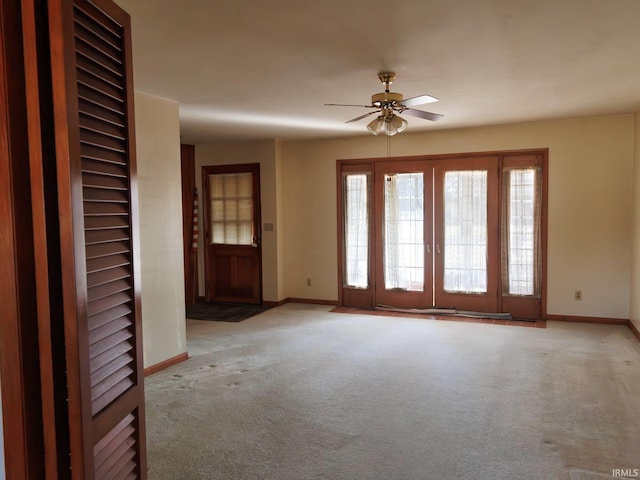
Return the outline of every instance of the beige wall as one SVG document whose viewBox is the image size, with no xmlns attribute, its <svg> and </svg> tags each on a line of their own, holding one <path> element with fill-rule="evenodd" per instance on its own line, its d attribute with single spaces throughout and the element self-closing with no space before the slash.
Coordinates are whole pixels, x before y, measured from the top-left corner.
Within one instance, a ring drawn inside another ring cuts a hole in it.
<svg viewBox="0 0 640 480">
<path fill-rule="evenodd" d="M 144 365 L 147 367 L 185 352 L 186 346 L 183 258 L 180 151 L 178 103 L 136 91 L 135 98 L 136 131 L 140 222 L 140 238 Z"/>
<path fill-rule="evenodd" d="M 279 191 L 283 173 L 282 148 L 280 142 L 275 140 L 246 142 L 223 142 L 195 146 L 196 184 L 199 191 L 202 205 L 207 201 L 203 198 L 202 167 L 208 165 L 238 164 L 245 163 L 260 163 L 261 208 L 262 224 L 271 223 L 275 226 L 273 231 L 262 231 L 263 283 L 263 300 L 276 302 L 285 298 L 282 276 L 284 271 L 282 256 L 282 239 L 284 228 L 282 200 Z M 198 256 L 199 295 L 204 296 L 204 238 L 201 234 L 199 241 Z M 203 224 L 204 208 L 200 208 L 200 231 L 204 231 Z"/>
<path fill-rule="evenodd" d="M 549 148 L 548 297 L 548 314 L 629 319 L 631 245 L 633 146 L 633 114 L 539 122 L 479 128 L 412 133 L 408 131 L 391 139 L 391 155 L 412 155 L 538 148 Z M 385 157 L 387 150 L 386 138 L 363 136 L 346 139 L 288 142 L 284 144 L 286 259 L 285 263 L 286 295 L 292 297 L 337 300 L 336 159 L 376 157 Z M 583 301 L 574 301 L 575 289 L 583 290 Z M 312 286 L 306 286 L 305 279 L 312 278 Z"/>
<path fill-rule="evenodd" d="M 631 298 L 630 317 L 636 328 L 640 331 L 640 113 L 635 115 L 634 130 L 634 176 L 633 205 L 634 209 L 633 214 L 633 248 L 632 261 L 631 284 Z"/>
</svg>

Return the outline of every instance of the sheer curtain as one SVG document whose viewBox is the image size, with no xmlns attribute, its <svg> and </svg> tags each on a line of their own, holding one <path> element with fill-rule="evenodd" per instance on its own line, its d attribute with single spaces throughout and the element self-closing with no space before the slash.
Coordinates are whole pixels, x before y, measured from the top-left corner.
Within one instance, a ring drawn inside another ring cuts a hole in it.
<svg viewBox="0 0 640 480">
<path fill-rule="evenodd" d="M 487 171 L 450 171 L 445 173 L 444 186 L 444 290 L 448 292 L 465 293 L 483 293 L 487 291 L 487 246 L 488 242 L 487 227 Z"/>
<path fill-rule="evenodd" d="M 253 180 L 252 173 L 215 174 L 209 175 L 211 211 L 211 243 L 242 245 L 250 245 L 254 242 L 253 221 L 253 203 L 252 186 Z"/>
<path fill-rule="evenodd" d="M 424 175 L 420 173 L 404 173 L 398 174 L 385 175 L 384 188 L 384 258 L 385 288 L 418 291 L 423 291 L 424 285 Z"/>
<path fill-rule="evenodd" d="M 540 259 L 541 247 L 541 194 L 540 167 L 530 167 L 528 168 L 505 168 L 504 172 L 502 220 L 502 273 L 503 294 L 507 295 L 530 296 L 539 296 L 541 288 L 541 263 Z"/>
<path fill-rule="evenodd" d="M 344 196 L 345 262 L 345 284 L 350 287 L 365 288 L 369 286 L 369 215 L 369 174 L 359 173 L 357 174 L 345 174 L 344 179 Z"/>
</svg>

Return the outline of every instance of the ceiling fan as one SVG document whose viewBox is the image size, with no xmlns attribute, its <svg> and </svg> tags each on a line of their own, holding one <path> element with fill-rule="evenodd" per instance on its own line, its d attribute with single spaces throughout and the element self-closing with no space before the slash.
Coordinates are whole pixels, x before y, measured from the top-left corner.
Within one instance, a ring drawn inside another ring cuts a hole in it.
<svg viewBox="0 0 640 480">
<path fill-rule="evenodd" d="M 395 72 L 379 72 L 378 77 L 385 87 L 385 91 L 372 96 L 371 105 L 333 104 L 324 104 L 328 106 L 352 106 L 377 109 L 347 121 L 346 123 L 350 123 L 358 121 L 368 117 L 374 114 L 379 114 L 377 118 L 367 125 L 367 128 L 372 134 L 377 135 L 382 132 L 389 136 L 392 136 L 405 130 L 407 126 L 407 121 L 398 115 L 402 113 L 428 120 L 435 121 L 441 119 L 445 115 L 415 109 L 410 107 L 436 102 L 439 100 L 431 95 L 421 95 L 405 99 L 401 93 L 390 92 L 389 87 L 396 78 Z"/>
</svg>

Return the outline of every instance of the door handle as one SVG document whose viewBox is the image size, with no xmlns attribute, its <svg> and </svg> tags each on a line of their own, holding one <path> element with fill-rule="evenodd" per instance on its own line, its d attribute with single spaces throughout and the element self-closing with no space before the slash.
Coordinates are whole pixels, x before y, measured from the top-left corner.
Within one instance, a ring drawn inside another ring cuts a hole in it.
<svg viewBox="0 0 640 480">
<path fill-rule="evenodd" d="M 439 244 L 436 245 L 436 250 L 439 255 L 441 253 Z"/>
<path fill-rule="evenodd" d="M 428 244 L 426 244 L 426 248 L 427 254 L 431 254 L 431 252 L 430 245 Z"/>
</svg>

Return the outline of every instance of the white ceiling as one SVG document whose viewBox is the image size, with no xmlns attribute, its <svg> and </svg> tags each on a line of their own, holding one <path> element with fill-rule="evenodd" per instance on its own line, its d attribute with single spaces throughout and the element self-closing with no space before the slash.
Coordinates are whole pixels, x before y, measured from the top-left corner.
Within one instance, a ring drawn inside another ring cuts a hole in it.
<svg viewBox="0 0 640 480">
<path fill-rule="evenodd" d="M 409 97 L 426 93 L 439 98 L 441 102 L 416 107 L 446 115 L 438 123 L 407 116 L 410 131 L 640 111 L 640 0 L 631 0 L 268 0 L 115 0 L 132 16 L 135 89 L 179 101 L 182 142 L 203 143 L 227 139 L 304 138 L 365 134 L 367 121 L 348 124 L 344 122 L 369 110 L 355 107 L 327 107 L 325 103 L 370 104 L 370 95 L 383 90 L 376 73 L 389 69 L 399 74 L 391 89 Z"/>
</svg>

